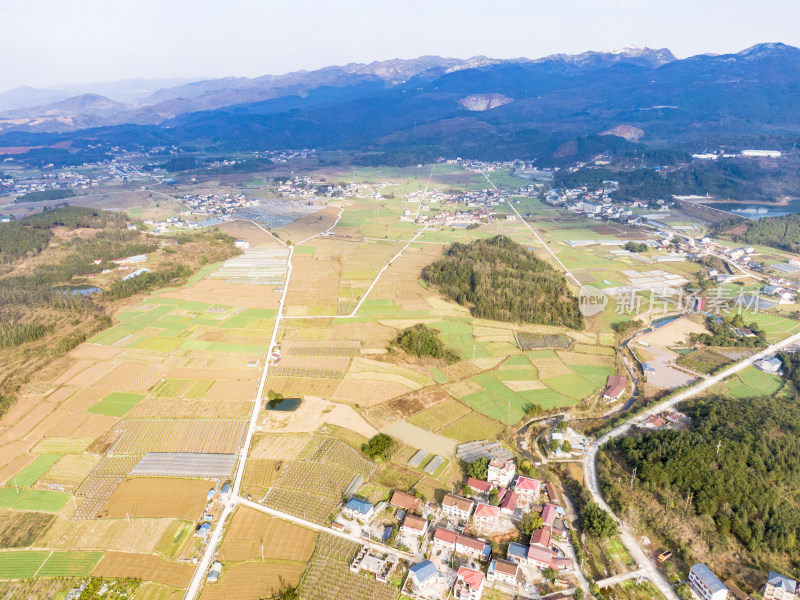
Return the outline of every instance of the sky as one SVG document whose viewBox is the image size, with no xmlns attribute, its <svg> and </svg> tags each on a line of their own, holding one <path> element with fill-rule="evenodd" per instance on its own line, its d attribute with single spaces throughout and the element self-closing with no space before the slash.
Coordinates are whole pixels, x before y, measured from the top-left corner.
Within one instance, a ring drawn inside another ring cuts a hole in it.
<svg viewBox="0 0 800 600">
<path fill-rule="evenodd" d="M 555 53 L 577 53 L 589 50 L 609 50 L 629 45 L 670 48 L 679 59 L 693 54 L 735 52 L 760 42 L 780 42 L 800 46 L 800 4 L 797 0 L 470 0 L 138 0 L 129 3 L 110 0 L 0 0 L 0 91 L 23 85 L 42 87 L 58 84 L 121 80 L 126 78 L 255 76 L 357 62 L 414 57 L 427 54 L 464 58 L 481 55 L 497 58 L 527 57 L 536 58 Z"/>
</svg>

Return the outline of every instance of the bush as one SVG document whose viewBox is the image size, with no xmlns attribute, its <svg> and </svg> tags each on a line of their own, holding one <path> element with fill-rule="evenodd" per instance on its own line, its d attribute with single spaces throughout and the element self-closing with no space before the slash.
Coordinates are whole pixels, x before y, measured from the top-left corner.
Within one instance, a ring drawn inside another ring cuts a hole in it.
<svg viewBox="0 0 800 600">
<path fill-rule="evenodd" d="M 396 445 L 394 439 L 384 433 L 379 433 L 371 438 L 367 443 L 362 444 L 361 450 L 375 462 L 382 462 L 389 459 Z"/>
<path fill-rule="evenodd" d="M 422 323 L 411 328 L 406 329 L 401 332 L 396 340 L 396 344 L 408 354 L 419 357 L 430 357 L 438 359 L 444 359 L 450 362 L 454 362 L 459 360 L 459 356 L 446 348 L 439 338 L 436 332 Z"/>
</svg>

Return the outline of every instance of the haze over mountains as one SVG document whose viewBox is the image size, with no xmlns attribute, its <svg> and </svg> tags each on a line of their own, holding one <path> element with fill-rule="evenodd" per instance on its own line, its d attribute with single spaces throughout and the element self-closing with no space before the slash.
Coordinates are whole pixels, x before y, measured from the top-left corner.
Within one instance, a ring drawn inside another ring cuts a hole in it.
<svg viewBox="0 0 800 600">
<path fill-rule="evenodd" d="M 0 111 L 1 145 L 96 140 L 117 144 L 198 144 L 223 150 L 299 147 L 393 151 L 406 147 L 424 148 L 434 153 L 475 153 L 489 143 L 495 152 L 528 155 L 535 144 L 551 151 L 573 138 L 609 133 L 646 144 L 667 145 L 683 140 L 722 135 L 776 135 L 800 133 L 800 49 L 780 44 L 759 44 L 736 54 L 695 56 L 677 61 L 668 49 L 626 48 L 611 52 L 588 52 L 577 55 L 554 55 L 539 59 L 442 58 L 433 56 L 340 66 L 253 78 L 228 78 L 188 81 L 153 89 L 159 82 L 98 84 L 92 92 L 36 106 L 27 106 L 38 96 L 16 89 L 0 95 L 0 107 L 18 104 L 17 108 Z M 102 89 L 114 99 L 93 91 Z"/>
</svg>

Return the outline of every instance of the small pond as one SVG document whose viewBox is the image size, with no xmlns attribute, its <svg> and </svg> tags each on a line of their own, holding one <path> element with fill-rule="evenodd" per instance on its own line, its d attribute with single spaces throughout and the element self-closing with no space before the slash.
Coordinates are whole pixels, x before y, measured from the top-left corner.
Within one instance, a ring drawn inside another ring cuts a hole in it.
<svg viewBox="0 0 800 600">
<path fill-rule="evenodd" d="M 58 286 L 54 288 L 57 291 L 66 294 L 78 295 L 79 294 L 84 296 L 96 293 L 102 292 L 102 289 L 96 286 L 89 284 L 84 284 L 80 285 L 66 285 Z"/>
<path fill-rule="evenodd" d="M 274 399 L 267 402 L 266 410 L 271 411 L 289 412 L 294 411 L 299 407 L 302 401 L 300 398 L 284 398 L 280 399 Z"/>
</svg>

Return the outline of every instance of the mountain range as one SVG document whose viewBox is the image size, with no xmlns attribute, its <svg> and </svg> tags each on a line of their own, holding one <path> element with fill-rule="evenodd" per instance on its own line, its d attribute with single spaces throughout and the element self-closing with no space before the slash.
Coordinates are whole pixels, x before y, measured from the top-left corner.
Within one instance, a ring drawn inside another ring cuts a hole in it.
<svg viewBox="0 0 800 600">
<path fill-rule="evenodd" d="M 78 147 L 92 139 L 124 146 L 169 144 L 227 150 L 295 148 L 346 149 L 382 153 L 424 152 L 470 156 L 534 156 L 538 152 L 570 154 L 581 141 L 604 135 L 628 143 L 665 147 L 692 140 L 723 136 L 800 135 L 800 49 L 777 43 L 759 44 L 736 54 L 695 56 L 677 60 L 668 49 L 628 48 L 610 52 L 588 52 L 577 55 L 554 55 L 539 59 L 443 58 L 434 56 L 349 65 L 253 78 L 225 78 L 183 82 L 154 90 L 124 102 L 91 92 L 41 105 L 0 111 L 0 146 L 34 145 L 68 140 Z"/>
</svg>

